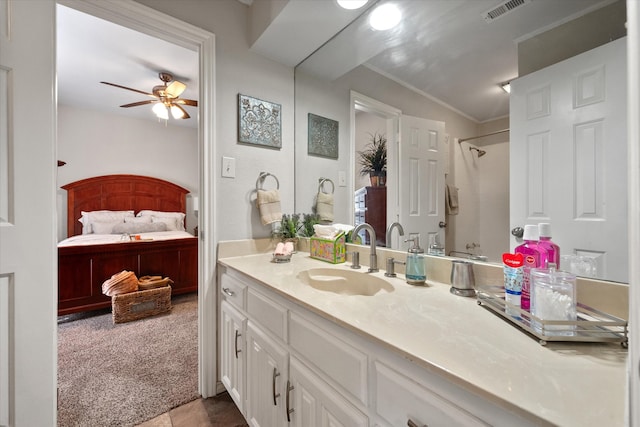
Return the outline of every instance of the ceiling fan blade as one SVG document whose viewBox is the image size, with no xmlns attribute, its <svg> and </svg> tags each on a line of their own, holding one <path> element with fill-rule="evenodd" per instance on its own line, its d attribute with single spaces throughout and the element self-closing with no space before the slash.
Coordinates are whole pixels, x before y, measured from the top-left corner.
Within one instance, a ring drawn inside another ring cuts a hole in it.
<svg viewBox="0 0 640 427">
<path fill-rule="evenodd" d="M 133 91 L 138 93 L 156 98 L 154 94 L 131 88 L 116 84 L 102 81 L 100 83 L 120 88 L 127 90 Z"/>
<path fill-rule="evenodd" d="M 166 92 L 170 97 L 175 98 L 179 97 L 184 91 L 186 89 L 186 85 L 178 81 L 172 81 L 166 88 Z"/>
<path fill-rule="evenodd" d="M 190 117 L 190 116 L 184 108 L 179 105 L 174 103 L 173 106 L 174 106 L 182 111 L 183 115 L 182 119 L 189 119 Z"/>
<path fill-rule="evenodd" d="M 142 101 L 126 104 L 119 106 L 125 108 L 138 106 L 150 104 L 155 103 L 160 101 L 157 100 L 145 100 L 147 101 Z"/>
<path fill-rule="evenodd" d="M 194 100 L 186 99 L 177 99 L 173 101 L 171 101 L 175 104 L 179 104 L 184 105 L 193 106 L 197 107 L 198 105 L 198 101 Z"/>
</svg>

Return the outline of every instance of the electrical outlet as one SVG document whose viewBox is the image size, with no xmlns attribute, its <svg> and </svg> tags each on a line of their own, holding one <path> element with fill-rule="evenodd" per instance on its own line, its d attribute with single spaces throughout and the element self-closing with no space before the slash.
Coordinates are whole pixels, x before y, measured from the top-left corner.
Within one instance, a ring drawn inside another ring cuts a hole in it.
<svg viewBox="0 0 640 427">
<path fill-rule="evenodd" d="M 222 177 L 235 178 L 236 173 L 235 170 L 235 158 L 227 157 L 223 157 L 222 160 Z"/>
</svg>

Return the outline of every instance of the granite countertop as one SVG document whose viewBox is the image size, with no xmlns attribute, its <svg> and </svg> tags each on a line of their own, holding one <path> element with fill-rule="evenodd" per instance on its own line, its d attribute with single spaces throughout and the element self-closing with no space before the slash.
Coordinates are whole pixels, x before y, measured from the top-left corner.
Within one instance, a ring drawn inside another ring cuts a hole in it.
<svg viewBox="0 0 640 427">
<path fill-rule="evenodd" d="M 382 292 L 372 296 L 348 296 L 317 290 L 301 282 L 297 277 L 300 272 L 316 267 L 349 269 L 350 263 L 334 265 L 310 258 L 308 253 L 299 252 L 293 255 L 291 262 L 279 264 L 271 262 L 271 253 L 222 258 L 218 260 L 221 264 L 244 273 L 278 294 L 345 328 L 384 346 L 416 364 L 438 373 L 454 383 L 482 396 L 493 403 L 536 421 L 542 420 L 556 425 L 605 426 L 623 426 L 625 417 L 627 351 L 618 343 L 577 343 L 551 342 L 543 347 L 537 340 L 477 303 L 475 298 L 458 297 L 450 293 L 448 284 L 427 281 L 427 286 L 409 286 L 400 273 L 397 278 L 384 278 L 383 271 L 373 274 L 389 281 L 394 288 L 393 292 Z M 361 274 L 369 274 L 364 267 Z"/>
</svg>

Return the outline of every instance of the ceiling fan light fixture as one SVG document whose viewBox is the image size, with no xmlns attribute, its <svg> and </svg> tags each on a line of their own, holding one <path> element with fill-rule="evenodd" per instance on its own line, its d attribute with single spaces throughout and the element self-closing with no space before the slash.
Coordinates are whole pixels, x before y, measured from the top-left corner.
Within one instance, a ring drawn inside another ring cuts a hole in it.
<svg viewBox="0 0 640 427">
<path fill-rule="evenodd" d="M 365 5 L 368 1 L 369 0 L 336 0 L 338 5 L 343 8 L 345 9 L 352 10 L 358 9 Z"/>
<path fill-rule="evenodd" d="M 166 107 L 163 103 L 156 103 L 152 108 L 152 110 L 156 116 L 160 119 L 167 120 L 169 119 L 168 111 Z"/>
<path fill-rule="evenodd" d="M 184 117 L 184 111 L 177 106 L 175 105 L 171 105 L 170 110 L 173 118 L 176 119 L 183 119 Z"/>
</svg>

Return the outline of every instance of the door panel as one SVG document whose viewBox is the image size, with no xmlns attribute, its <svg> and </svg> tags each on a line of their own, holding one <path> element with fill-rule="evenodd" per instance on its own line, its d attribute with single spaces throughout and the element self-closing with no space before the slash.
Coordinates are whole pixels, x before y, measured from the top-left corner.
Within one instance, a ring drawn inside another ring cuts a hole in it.
<svg viewBox="0 0 640 427">
<path fill-rule="evenodd" d="M 439 227 L 439 223 L 444 221 L 444 139 L 445 127 L 443 122 L 402 115 L 400 119 L 399 170 L 399 182 L 401 191 L 399 193 L 400 215 L 400 221 L 405 231 L 405 240 L 419 234 L 421 248 L 425 248 L 437 234 L 440 242 L 444 242 L 444 230 Z"/>
<path fill-rule="evenodd" d="M 593 258 L 597 267 L 596 277 L 628 282 L 627 223 L 626 70 L 626 39 L 620 39 L 516 80 L 512 84 L 511 102 L 510 201 L 511 221 L 510 228 L 542 222 L 551 222 L 553 239 L 561 247 L 561 255 L 581 255 Z M 511 237 L 511 249 L 520 243 Z"/>
<path fill-rule="evenodd" d="M 56 346 L 55 341 L 56 287 L 55 126 L 55 48 L 55 1 L 0 1 L 0 426 L 56 426 Z"/>
</svg>

